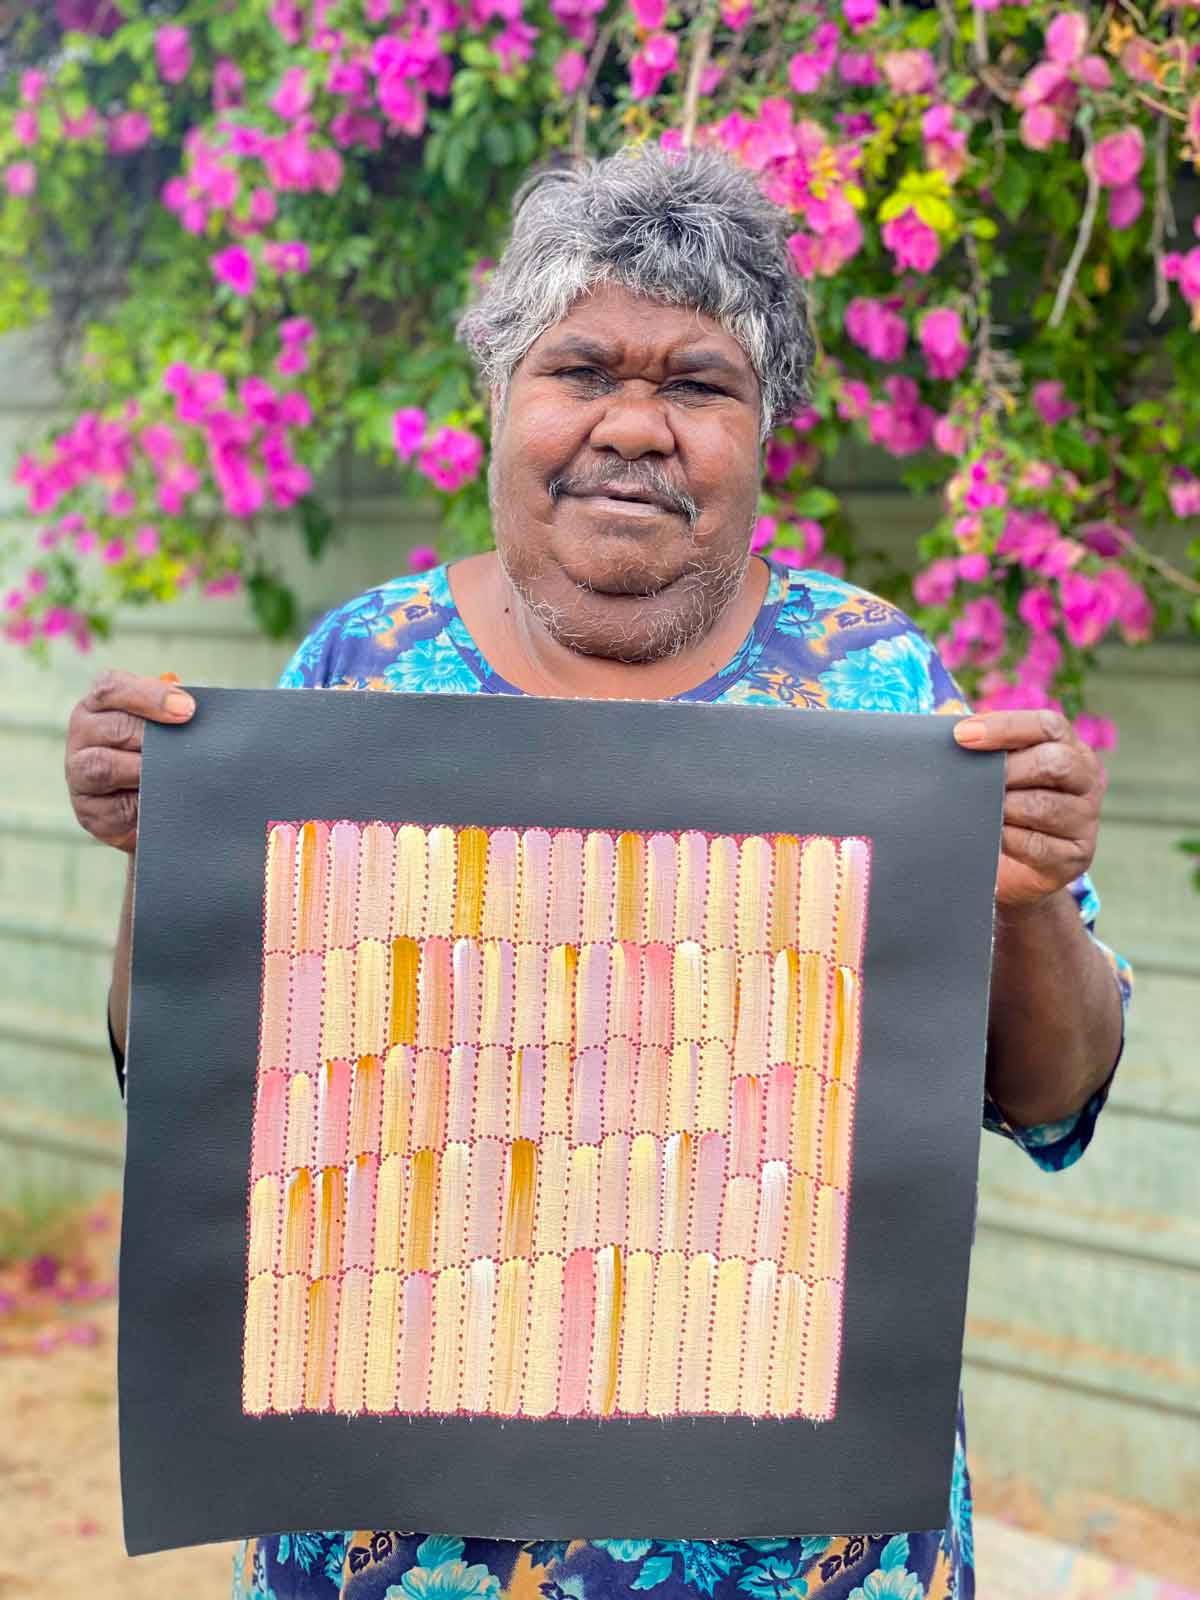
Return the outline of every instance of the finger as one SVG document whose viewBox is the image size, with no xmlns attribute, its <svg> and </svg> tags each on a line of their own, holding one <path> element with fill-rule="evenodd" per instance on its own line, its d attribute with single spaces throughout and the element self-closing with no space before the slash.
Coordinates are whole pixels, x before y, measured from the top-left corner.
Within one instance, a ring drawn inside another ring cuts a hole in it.
<svg viewBox="0 0 1200 1600">
<path fill-rule="evenodd" d="M 100 676 L 81 704 L 85 712 L 121 711 L 159 722 L 176 723 L 188 720 L 195 711 L 195 701 L 185 690 L 163 680 L 110 669 Z"/>
<path fill-rule="evenodd" d="M 99 841 L 106 843 L 120 843 L 127 839 L 136 827 L 138 811 L 138 794 L 136 790 L 126 790 L 104 797 L 81 795 L 73 798 L 76 817 L 83 828 Z"/>
<path fill-rule="evenodd" d="M 120 791 L 137 789 L 141 772 L 141 757 L 139 753 L 120 750 L 105 746 L 90 746 L 72 753 L 66 760 L 66 774 L 69 788 L 74 795 L 107 796 Z"/>
<path fill-rule="evenodd" d="M 125 711 L 91 712 L 81 711 L 72 727 L 68 745 L 70 751 L 80 751 L 90 746 L 105 746 L 115 749 L 138 752 L 142 749 L 145 718 Z"/>
<path fill-rule="evenodd" d="M 964 747 L 981 750 L 1021 750 L 1046 741 L 1059 742 L 1073 740 L 1074 736 L 1068 719 L 1060 713 L 1047 709 L 978 713 L 956 724 L 953 731 L 956 739 Z"/>
<path fill-rule="evenodd" d="M 1057 838 L 1048 834 L 1006 824 L 1002 829 L 1002 849 L 1004 855 L 1028 867 L 1046 879 L 1051 879 L 1061 886 L 1073 881 L 1088 867 L 1087 852 L 1078 841 Z"/>
<path fill-rule="evenodd" d="M 1078 796 L 1055 790 L 1039 789 L 1017 789 L 1006 792 L 1003 813 L 1004 823 L 1026 830 L 1043 833 L 1064 839 L 1082 839 L 1095 828 L 1097 808 Z"/>
<path fill-rule="evenodd" d="M 1048 788 L 1078 795 L 1087 794 L 1099 788 L 1099 764 L 1084 747 L 1049 741 L 1009 755 L 1006 768 L 1006 786 L 1007 790 Z"/>
</svg>

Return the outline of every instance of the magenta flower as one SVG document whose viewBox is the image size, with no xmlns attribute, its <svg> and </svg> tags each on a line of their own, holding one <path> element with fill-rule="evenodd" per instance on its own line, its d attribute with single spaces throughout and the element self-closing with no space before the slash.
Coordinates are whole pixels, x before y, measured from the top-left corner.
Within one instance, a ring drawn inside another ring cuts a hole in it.
<svg viewBox="0 0 1200 1600">
<path fill-rule="evenodd" d="M 1050 23 L 1046 33 L 1045 52 L 1048 59 L 1063 65 L 1071 65 L 1082 57 L 1086 46 L 1088 34 L 1088 19 L 1082 12 L 1066 11 L 1058 14 Z"/>
<path fill-rule="evenodd" d="M 50 607 L 44 614 L 41 621 L 41 632 L 43 637 L 50 638 L 58 637 L 70 630 L 75 622 L 75 614 L 71 609 L 63 607 Z"/>
<path fill-rule="evenodd" d="M 1144 197 L 1140 187 L 1136 182 L 1109 190 L 1108 201 L 1108 224 L 1115 232 L 1130 228 L 1140 216 L 1144 205 Z"/>
<path fill-rule="evenodd" d="M 757 553 L 764 549 L 772 543 L 776 537 L 778 529 L 777 519 L 768 515 L 762 515 L 757 518 L 753 529 L 750 548 L 753 553 Z"/>
<path fill-rule="evenodd" d="M 263 248 L 263 262 L 268 268 L 281 274 L 292 273 L 302 274 L 308 271 L 310 266 L 310 255 L 308 247 L 303 241 L 270 241 Z"/>
<path fill-rule="evenodd" d="M 973 552 L 956 557 L 956 566 L 959 577 L 969 582 L 980 583 L 987 581 L 991 572 L 991 565 L 988 557 L 982 552 Z"/>
<path fill-rule="evenodd" d="M 968 360 L 969 348 L 964 336 L 959 312 L 954 308 L 940 307 L 926 313 L 919 326 L 919 338 L 926 365 L 928 376 L 932 379 L 952 380 L 958 376 Z"/>
<path fill-rule="evenodd" d="M 34 164 L 28 160 L 9 164 L 4 173 L 5 186 L 9 194 L 15 197 L 27 197 L 34 192 L 37 182 L 37 173 Z"/>
<path fill-rule="evenodd" d="M 940 606 L 949 601 L 955 590 L 958 576 L 954 559 L 941 558 L 932 562 L 925 570 L 914 575 L 912 586 L 914 598 L 920 606 Z"/>
<path fill-rule="evenodd" d="M 923 222 L 912 207 L 908 207 L 902 214 L 883 225 L 881 235 L 884 244 L 893 254 L 896 272 L 909 268 L 920 273 L 928 273 L 937 262 L 940 252 L 938 234 Z"/>
<path fill-rule="evenodd" d="M 38 117 L 35 111 L 29 110 L 22 110 L 15 113 L 13 120 L 13 131 L 18 143 L 28 147 L 36 144 L 40 136 L 40 126 Z"/>
<path fill-rule="evenodd" d="M 213 108 L 218 111 L 237 108 L 241 105 L 244 88 L 244 74 L 236 62 L 227 58 L 223 58 L 216 63 L 213 72 Z"/>
<path fill-rule="evenodd" d="M 100 118 L 95 108 L 88 106 L 76 117 L 61 116 L 61 126 L 64 137 L 73 141 L 83 141 L 93 136 L 100 127 Z"/>
<path fill-rule="evenodd" d="M 408 563 L 409 570 L 415 573 L 429 570 L 439 565 L 440 557 L 436 548 L 431 545 L 419 545 L 409 550 Z"/>
<path fill-rule="evenodd" d="M 230 246 L 210 257 L 210 266 L 216 278 L 227 285 L 235 294 L 244 297 L 252 294 L 256 281 L 256 268 L 253 258 L 245 248 L 240 246 Z"/>
<path fill-rule="evenodd" d="M 655 34 L 646 39 L 641 49 L 631 60 L 630 67 L 631 95 L 634 100 L 645 99 L 657 93 L 662 81 L 677 65 L 678 47 L 675 36 L 667 34 Z"/>
<path fill-rule="evenodd" d="M 849 337 L 876 360 L 883 362 L 897 362 L 903 358 L 907 344 L 907 328 L 903 317 L 894 309 L 900 302 L 897 297 L 887 302 L 857 296 L 848 304 L 844 316 L 844 326 Z"/>
<path fill-rule="evenodd" d="M 930 52 L 923 48 L 909 48 L 884 54 L 881 64 L 884 75 L 895 94 L 914 95 L 932 91 L 937 85 L 936 65 Z"/>
<path fill-rule="evenodd" d="M 879 14 L 878 0 L 843 0 L 842 9 L 847 25 L 852 33 L 857 34 L 865 30 L 874 24 Z"/>
<path fill-rule="evenodd" d="M 106 565 L 117 565 L 126 558 L 126 546 L 122 539 L 117 538 L 106 542 L 101 549 L 101 560 Z"/>
<path fill-rule="evenodd" d="M 949 415 L 939 416 L 934 426 L 932 437 L 934 444 L 939 451 L 953 457 L 962 456 L 966 443 L 965 429 L 951 420 Z"/>
<path fill-rule="evenodd" d="M 557 61 L 554 68 L 556 79 L 563 94 L 569 96 L 576 92 L 586 76 L 586 59 L 579 51 L 566 51 Z"/>
<path fill-rule="evenodd" d="M 814 93 L 825 77 L 832 69 L 837 59 L 839 36 L 836 24 L 828 20 L 818 26 L 811 37 L 809 50 L 800 52 L 791 57 L 789 64 L 789 83 L 796 94 Z"/>
<path fill-rule="evenodd" d="M 1200 515 L 1200 479 L 1188 469 L 1176 466 L 1172 471 L 1167 490 L 1169 500 L 1173 514 L 1178 518 L 1185 519 Z"/>
<path fill-rule="evenodd" d="M 476 475 L 483 458 L 483 444 L 477 436 L 467 431 L 446 426 L 437 430 L 427 441 L 420 451 L 417 462 L 419 470 L 439 488 L 448 493 L 453 492 Z"/>
<path fill-rule="evenodd" d="M 1046 633 L 1052 631 L 1057 621 L 1058 611 L 1054 596 L 1047 588 L 1030 588 L 1023 592 L 1018 603 L 1018 616 L 1034 633 Z"/>
<path fill-rule="evenodd" d="M 866 416 L 871 402 L 871 395 L 869 387 L 865 382 L 855 379 L 847 379 L 842 382 L 836 407 L 839 418 L 846 421 L 861 419 Z"/>
<path fill-rule="evenodd" d="M 304 346 L 314 338 L 315 329 L 313 323 L 306 317 L 291 317 L 280 322 L 278 330 L 281 341 L 285 346 Z"/>
<path fill-rule="evenodd" d="M 720 9 L 721 18 L 725 25 L 735 32 L 742 32 L 753 21 L 754 11 L 752 0 L 721 0 Z"/>
<path fill-rule="evenodd" d="M 837 70 L 840 80 L 852 87 L 872 87 L 882 81 L 882 74 L 871 51 L 857 51 L 843 50 L 837 58 Z M 870 133 L 874 128 L 874 122 L 868 113 L 838 113 L 838 118 L 850 137 L 860 137 Z"/>
<path fill-rule="evenodd" d="M 1115 750 L 1118 744 L 1118 731 L 1116 725 L 1112 720 L 1087 713 L 1082 713 L 1075 718 L 1073 726 L 1080 739 L 1096 751 Z"/>
<path fill-rule="evenodd" d="M 289 68 L 284 74 L 281 85 L 269 102 L 276 114 L 286 121 L 294 121 L 309 109 L 312 101 L 312 91 L 305 68 L 297 66 Z"/>
<path fill-rule="evenodd" d="M 409 459 L 420 445 L 425 436 L 427 424 L 425 412 L 419 408 L 401 408 L 394 415 L 392 421 L 392 431 L 394 447 L 398 455 L 405 460 Z"/>
<path fill-rule="evenodd" d="M 1047 380 L 1035 384 L 1031 392 L 1031 402 L 1041 418 L 1048 425 L 1054 425 L 1073 416 L 1077 410 L 1076 404 L 1066 397 L 1063 384 L 1058 380 Z"/>
<path fill-rule="evenodd" d="M 155 36 L 155 53 L 160 75 L 167 84 L 177 84 L 187 77 L 192 65 L 192 57 L 189 30 L 183 25 L 166 25 L 158 29 Z"/>
<path fill-rule="evenodd" d="M 134 152 L 147 144 L 151 137 L 152 129 L 149 117 L 141 111 L 126 111 L 111 119 L 107 131 L 107 147 L 112 154 L 125 154 Z"/>
<path fill-rule="evenodd" d="M 1116 618 L 1116 597 L 1089 575 L 1075 572 L 1069 572 L 1058 581 L 1064 628 L 1068 640 L 1078 648 L 1089 648 L 1098 643 Z"/>
<path fill-rule="evenodd" d="M 19 85 L 19 97 L 22 104 L 31 108 L 39 103 L 50 80 L 46 74 L 38 70 L 30 69 L 21 73 Z"/>
<path fill-rule="evenodd" d="M 666 0 L 629 0 L 631 10 L 639 27 L 648 32 L 660 29 L 665 21 L 667 9 Z"/>
<path fill-rule="evenodd" d="M 158 529 L 153 524 L 147 524 L 139 528 L 134 535 L 134 547 L 138 554 L 148 557 L 156 554 L 160 546 L 160 537 Z"/>
<path fill-rule="evenodd" d="M 1075 67 L 1075 75 L 1079 81 L 1094 90 L 1100 91 L 1110 88 L 1112 81 L 1112 75 L 1109 66 L 1101 56 L 1092 54 L 1084 57 Z"/>
<path fill-rule="evenodd" d="M 1096 180 L 1105 187 L 1118 188 L 1131 184 L 1141 170 L 1144 158 L 1144 139 L 1140 127 L 1130 125 L 1098 141 L 1093 148 L 1092 155 Z"/>
</svg>

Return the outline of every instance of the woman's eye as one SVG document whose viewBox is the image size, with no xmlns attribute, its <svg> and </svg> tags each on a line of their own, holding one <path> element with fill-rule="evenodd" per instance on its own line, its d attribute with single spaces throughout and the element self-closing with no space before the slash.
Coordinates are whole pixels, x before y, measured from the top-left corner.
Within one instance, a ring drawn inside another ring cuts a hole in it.
<svg viewBox="0 0 1200 1600">
<path fill-rule="evenodd" d="M 576 367 L 568 369 L 561 369 L 557 375 L 562 377 L 578 379 L 582 381 L 605 381 L 605 376 L 596 369 L 588 367 Z M 721 392 L 710 385 L 694 380 L 677 380 L 669 386 L 673 390 L 691 390 L 700 394 L 716 394 Z"/>
</svg>

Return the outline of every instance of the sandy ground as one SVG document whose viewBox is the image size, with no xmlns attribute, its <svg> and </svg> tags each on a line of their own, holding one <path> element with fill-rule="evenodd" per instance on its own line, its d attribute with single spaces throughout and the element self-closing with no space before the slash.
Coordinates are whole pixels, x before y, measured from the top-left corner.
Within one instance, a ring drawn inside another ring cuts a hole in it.
<svg viewBox="0 0 1200 1600">
<path fill-rule="evenodd" d="M 220 1600 L 229 1595 L 234 1544 L 212 1545 L 129 1559 L 122 1543 L 116 1428 L 116 1306 L 106 1297 L 116 1257 L 116 1197 L 91 1213 L 92 1220 L 77 1252 L 76 1281 L 90 1282 L 94 1298 L 66 1302 L 27 1296 L 17 1305 L 4 1299 L 5 1275 L 0 1266 L 0 1418 L 0 1597 L 84 1596 L 96 1600 Z M 980 1600 L 1046 1600 L 1050 1594 L 1101 1595 L 1102 1587 L 1077 1587 L 1078 1577 L 1047 1588 L 1045 1560 L 1034 1561 L 1025 1534 L 1042 1535 L 1090 1553 L 1083 1566 L 1101 1582 L 1106 1571 L 1117 1581 L 1102 1593 L 1132 1592 L 1127 1582 L 1102 1564 L 1131 1551 L 1160 1578 L 1185 1590 L 1200 1589 L 1200 1526 L 1102 1497 L 1061 1494 L 1051 1509 L 1027 1485 L 991 1477 L 978 1462 L 975 1467 L 978 1510 L 985 1516 L 978 1535 Z M 1041 1573 L 1031 1587 L 1014 1586 L 1025 1569 Z"/>
</svg>

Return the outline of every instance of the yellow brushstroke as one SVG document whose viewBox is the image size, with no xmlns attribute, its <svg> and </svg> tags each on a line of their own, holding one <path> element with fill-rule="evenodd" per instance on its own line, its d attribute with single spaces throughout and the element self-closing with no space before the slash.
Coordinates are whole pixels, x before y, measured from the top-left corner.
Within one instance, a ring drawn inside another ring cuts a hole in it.
<svg viewBox="0 0 1200 1600">
<path fill-rule="evenodd" d="M 464 1264 L 466 1259 L 468 1195 L 469 1147 L 468 1143 L 455 1141 L 447 1144 L 441 1153 L 436 1221 L 437 1241 L 436 1266 Z"/>
<path fill-rule="evenodd" d="M 629 1414 L 642 1414 L 646 1409 L 646 1402 L 654 1277 L 654 1259 L 650 1252 L 634 1250 L 627 1257 L 624 1284 L 619 1370 L 616 1403 L 620 1411 Z"/>
<path fill-rule="evenodd" d="M 518 1257 L 503 1261 L 499 1269 L 495 1332 L 495 1351 L 491 1393 L 491 1408 L 503 1415 L 516 1415 L 519 1407 L 524 1358 L 524 1332 L 526 1327 L 529 1284 L 529 1266 L 527 1260 Z"/>
<path fill-rule="evenodd" d="M 731 1054 L 727 1044 L 720 1040 L 710 1040 L 700 1047 L 700 1082 L 696 1120 L 696 1132 L 715 1131 L 727 1136 L 729 1129 L 731 1073 L 732 1069 Z"/>
<path fill-rule="evenodd" d="M 565 1135 L 559 1133 L 543 1135 L 538 1152 L 540 1171 L 536 1194 L 535 1223 L 533 1246 L 534 1253 L 549 1252 L 563 1253 L 566 1247 L 564 1230 L 569 1163 L 569 1148 Z"/>
<path fill-rule="evenodd" d="M 449 937 L 452 933 L 455 889 L 455 831 L 449 826 L 436 826 L 429 829 L 427 837 L 428 871 L 425 932 L 427 936 Z"/>
<path fill-rule="evenodd" d="M 705 1040 L 719 1040 L 731 1045 L 734 1039 L 736 976 L 736 952 L 730 948 L 707 949 L 704 954 L 703 1011 L 703 1032 Z"/>
<path fill-rule="evenodd" d="M 735 942 L 737 844 L 732 838 L 717 836 L 709 841 L 708 862 L 708 887 L 705 911 L 705 943 L 710 949 L 734 947 Z"/>
<path fill-rule="evenodd" d="M 841 841 L 839 856 L 840 875 L 836 956 L 839 962 L 856 967 L 860 960 L 865 919 L 868 876 L 868 847 L 862 839 L 848 838 Z"/>
<path fill-rule="evenodd" d="M 445 1141 L 447 1052 L 435 1049 L 418 1050 L 415 1063 L 412 1116 L 412 1147 L 413 1151 L 438 1147 Z"/>
<path fill-rule="evenodd" d="M 628 1244 L 631 1251 L 652 1250 L 656 1247 L 659 1222 L 659 1179 L 658 1142 L 650 1133 L 640 1133 L 631 1142 L 628 1205 Z"/>
<path fill-rule="evenodd" d="M 615 936 L 618 941 L 636 942 L 640 939 L 644 885 L 644 841 L 641 835 L 633 832 L 622 832 L 617 839 L 615 886 L 616 915 L 615 920 Z"/>
<path fill-rule="evenodd" d="M 388 1042 L 413 1045 L 417 1038 L 418 979 L 420 948 L 416 939 L 404 936 L 392 940 L 391 995 Z"/>
<path fill-rule="evenodd" d="M 687 1262 L 686 1293 L 681 1363 L 679 1381 L 679 1410 L 685 1414 L 695 1414 L 703 1411 L 707 1403 L 707 1375 L 712 1304 L 715 1285 L 716 1265 L 712 1254 L 702 1253 L 690 1257 Z"/>
<path fill-rule="evenodd" d="M 365 1401 L 367 1411 L 388 1412 L 394 1410 L 398 1375 L 397 1362 L 402 1321 L 402 1307 L 399 1276 L 392 1272 L 376 1272 L 371 1280 L 365 1377 Z"/>
<path fill-rule="evenodd" d="M 571 1150 L 567 1197 L 566 1226 L 566 1248 L 568 1252 L 579 1247 L 591 1247 L 595 1241 L 597 1220 L 599 1164 L 599 1151 L 597 1146 L 578 1146 Z"/>
<path fill-rule="evenodd" d="M 834 1077 L 845 1083 L 853 1083 L 856 1077 L 859 1029 L 860 987 L 856 973 L 845 965 L 836 969 L 834 977 L 834 1023 L 831 1056 L 831 1069 Z"/>
<path fill-rule="evenodd" d="M 435 1199 L 437 1191 L 438 1165 L 438 1151 L 431 1149 L 423 1149 L 415 1152 L 411 1159 L 409 1201 L 406 1235 L 405 1269 L 409 1271 L 430 1271 L 434 1265 L 435 1236 Z"/>
<path fill-rule="evenodd" d="M 762 836 L 749 836 L 742 841 L 739 856 L 736 911 L 736 931 L 739 948 L 745 951 L 765 951 L 769 945 L 769 934 L 772 861 L 771 845 Z"/>
<path fill-rule="evenodd" d="M 280 1182 L 274 1175 L 263 1175 L 253 1186 L 251 1198 L 249 1240 L 248 1249 L 248 1276 L 252 1279 L 273 1266 L 279 1202 Z"/>
<path fill-rule="evenodd" d="M 785 1272 L 779 1280 L 778 1311 L 772 1348 L 770 1388 L 770 1410 L 776 1416 L 793 1416 L 800 1410 L 804 1352 L 803 1338 L 807 1307 L 808 1285 L 799 1273 Z"/>
<path fill-rule="evenodd" d="M 673 954 L 673 1004 L 674 1036 L 677 1041 L 698 1041 L 704 1037 L 703 994 L 703 953 L 699 944 L 687 939 L 676 945 Z"/>
<path fill-rule="evenodd" d="M 576 1047 L 574 1002 L 578 953 L 575 945 L 562 944 L 551 947 L 547 967 L 545 1036 L 548 1043 L 566 1044 L 573 1051 Z"/>
<path fill-rule="evenodd" d="M 774 840 L 770 946 L 773 951 L 781 951 L 796 942 L 798 913 L 797 907 L 800 869 L 800 845 L 797 837 L 790 834 L 776 835 Z"/>
<path fill-rule="evenodd" d="M 426 833 L 417 825 L 409 824 L 397 829 L 395 845 L 392 924 L 395 936 L 418 940 L 425 933 L 425 912 L 424 891 L 427 867 Z"/>
<path fill-rule="evenodd" d="M 368 1307 L 370 1275 L 362 1270 L 351 1270 L 345 1274 L 341 1286 L 334 1385 L 334 1407 L 337 1412 L 357 1413 L 362 1411 L 364 1403 L 364 1371 L 367 1345 Z"/>
<path fill-rule="evenodd" d="M 279 1268 L 282 1273 L 307 1272 L 312 1231 L 312 1182 L 309 1168 L 300 1168 L 293 1172 L 286 1185 L 284 1221 Z"/>
<path fill-rule="evenodd" d="M 790 1182 L 782 1264 L 785 1272 L 803 1275 L 808 1271 L 812 1235 L 815 1224 L 816 1184 L 812 1177 L 802 1174 L 793 1173 Z"/>
<path fill-rule="evenodd" d="M 529 1325 L 530 1335 L 520 1411 L 529 1416 L 546 1416 L 556 1407 L 559 1351 L 556 1335 L 562 1314 L 562 1261 L 558 1255 L 541 1255 L 534 1260 L 530 1304 Z"/>
<path fill-rule="evenodd" d="M 796 1070 L 793 1103 L 791 1138 L 791 1165 L 795 1171 L 819 1178 L 821 1168 L 820 1158 L 821 1100 L 822 1081 L 817 1073 L 807 1068 L 801 1067 Z"/>
<path fill-rule="evenodd" d="M 278 1333 L 272 1382 L 272 1410 L 287 1412 L 301 1410 L 303 1405 L 303 1382 L 306 1354 L 306 1322 L 308 1279 L 306 1273 L 296 1273 L 280 1279 L 278 1291 Z"/>
<path fill-rule="evenodd" d="M 486 1257 L 472 1261 L 467 1271 L 462 1405 L 469 1411 L 483 1412 L 487 1409 L 491 1385 L 492 1360 L 494 1347 L 493 1328 L 495 1305 L 495 1263 Z"/>
<path fill-rule="evenodd" d="M 698 1087 L 698 1047 L 693 1043 L 681 1041 L 676 1043 L 670 1053 L 667 1107 L 666 1130 L 672 1132 L 694 1129 L 694 1110 Z"/>
<path fill-rule="evenodd" d="M 448 1413 L 457 1410 L 460 1400 L 460 1337 L 463 1323 L 464 1273 L 456 1267 L 447 1267 L 439 1273 L 435 1282 L 433 1296 L 433 1342 L 430 1407 L 434 1413 Z"/>
<path fill-rule="evenodd" d="M 743 1413 L 753 1416 L 762 1416 L 768 1414 L 768 1388 L 776 1292 L 776 1266 L 773 1261 L 761 1260 L 755 1263 L 751 1274 L 745 1336 L 740 1404 Z"/>
<path fill-rule="evenodd" d="M 516 1139 L 511 1142 L 502 1228 L 502 1256 L 506 1258 L 517 1256 L 527 1256 L 532 1248 L 533 1214 L 536 1178 L 536 1148 L 532 1140 Z"/>
<path fill-rule="evenodd" d="M 395 1045 L 388 1053 L 384 1067 L 383 1096 L 380 1148 L 380 1156 L 407 1152 L 411 1107 L 412 1060 L 410 1048 L 405 1045 Z"/>
<path fill-rule="evenodd" d="M 758 1182 L 755 1177 L 744 1175 L 729 1178 L 725 1185 L 720 1231 L 720 1251 L 722 1258 L 734 1255 L 750 1258 L 753 1254 L 754 1227 L 757 1212 Z"/>
<path fill-rule="evenodd" d="M 344 1169 L 340 1167 L 327 1167 L 321 1170 L 318 1179 L 311 1254 L 310 1275 L 315 1278 L 336 1276 L 341 1269 L 346 1202 Z"/>
<path fill-rule="evenodd" d="M 851 1144 L 851 1121 L 853 1106 L 850 1089 L 835 1080 L 829 1080 L 825 1088 L 822 1139 L 822 1173 L 827 1182 L 844 1191 L 848 1188 Z"/>
<path fill-rule="evenodd" d="M 656 1269 L 653 1303 L 653 1324 L 650 1340 L 646 1408 L 651 1415 L 661 1416 L 674 1413 L 676 1409 L 677 1376 L 683 1327 L 683 1309 L 686 1258 L 681 1251 L 671 1250 L 659 1256 Z"/>
<path fill-rule="evenodd" d="M 348 1157 L 354 1158 L 368 1150 L 375 1150 L 378 1131 L 374 1120 L 378 1115 L 380 1100 L 380 1085 L 382 1074 L 378 1059 L 374 1055 L 365 1054 L 359 1057 L 354 1069 L 348 1130 Z"/>
<path fill-rule="evenodd" d="M 772 977 L 769 1058 L 771 1064 L 790 1063 L 795 1059 L 798 1013 L 799 968 L 800 958 L 795 948 L 782 948 L 776 953 L 772 965 Z"/>
<path fill-rule="evenodd" d="M 320 859 L 322 851 L 320 834 L 315 823 L 307 822 L 300 830 L 299 850 L 300 854 L 297 931 L 297 948 L 302 949 L 319 949 L 324 944 L 324 900 L 318 891 L 324 863 Z"/>
<path fill-rule="evenodd" d="M 314 1114 L 314 1094 L 312 1077 L 299 1072 L 291 1078 L 288 1090 L 288 1117 L 285 1141 L 285 1167 L 289 1170 L 296 1167 L 307 1165 L 312 1158 Z"/>
<path fill-rule="evenodd" d="M 460 831 L 457 838 L 457 867 L 453 924 L 454 936 L 478 937 L 481 929 L 484 889 L 486 878 L 487 846 L 487 832 L 481 828 L 466 827 Z"/>
<path fill-rule="evenodd" d="M 841 1278 L 842 1224 L 843 1213 L 838 1192 L 826 1183 L 817 1190 L 812 1254 L 810 1260 L 810 1275 L 814 1278 Z"/>
<path fill-rule="evenodd" d="M 331 1357 L 334 1334 L 333 1300 L 336 1285 L 335 1280 L 323 1277 L 308 1286 L 308 1334 L 304 1397 L 305 1408 L 309 1410 L 324 1410 L 327 1400 L 325 1389 L 327 1375 L 332 1373 Z"/>
<path fill-rule="evenodd" d="M 402 1263 L 401 1242 L 404 1205 L 404 1158 L 397 1154 L 389 1154 L 380 1163 L 377 1183 L 374 1250 L 374 1263 L 377 1268 L 399 1269 Z"/>
<path fill-rule="evenodd" d="M 734 1076 L 759 1073 L 769 1058 L 769 1024 L 771 993 L 771 957 L 763 952 L 742 955 L 739 965 L 739 994 L 734 1056 Z"/>
<path fill-rule="evenodd" d="M 363 1055 L 375 1053 L 387 1042 L 388 1022 L 385 1009 L 389 996 L 388 947 L 379 939 L 365 939 L 358 944 L 355 953 L 354 1039 L 354 1054 Z"/>
<path fill-rule="evenodd" d="M 829 952 L 833 943 L 834 923 L 838 878 L 835 844 L 830 838 L 818 837 L 807 840 L 803 849 L 800 878 L 797 926 L 798 930 L 797 943 L 801 949 Z"/>
<path fill-rule="evenodd" d="M 253 1276 L 248 1284 L 243 1355 L 243 1405 L 246 1413 L 263 1414 L 270 1408 L 271 1371 L 275 1338 L 276 1280 L 270 1270 Z"/>
<path fill-rule="evenodd" d="M 324 987 L 321 1034 L 321 1054 L 323 1060 L 343 1059 L 353 1054 L 354 951 L 339 948 L 327 951 L 324 958 Z"/>
<path fill-rule="evenodd" d="M 711 1410 L 726 1414 L 735 1413 L 738 1407 L 745 1312 L 747 1266 L 743 1259 L 722 1260 L 718 1268 L 712 1336 L 711 1363 L 708 1384 L 708 1403 Z"/>
<path fill-rule="evenodd" d="M 608 942 L 612 936 L 613 883 L 614 879 L 614 849 L 611 836 L 599 831 L 589 831 L 584 837 L 582 915 L 581 942 Z"/>
<path fill-rule="evenodd" d="M 838 1339 L 838 1312 L 841 1290 L 839 1285 L 826 1281 L 813 1284 L 810 1291 L 805 1346 L 805 1366 L 802 1397 L 802 1410 L 806 1416 L 825 1421 L 832 1415 Z"/>
</svg>

